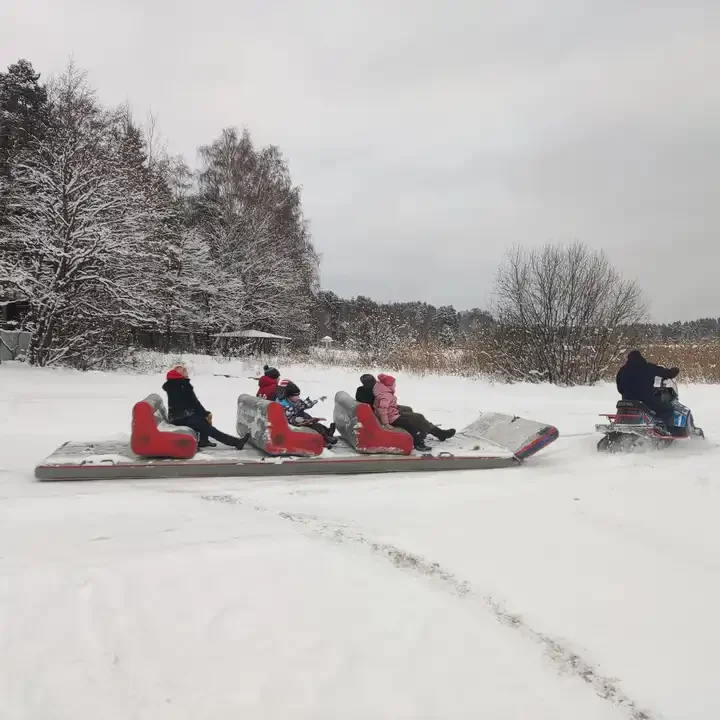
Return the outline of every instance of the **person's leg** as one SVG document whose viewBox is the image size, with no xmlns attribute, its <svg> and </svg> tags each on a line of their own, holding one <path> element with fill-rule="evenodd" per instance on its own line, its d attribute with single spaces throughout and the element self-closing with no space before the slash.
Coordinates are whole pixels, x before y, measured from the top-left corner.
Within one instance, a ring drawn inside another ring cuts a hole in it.
<svg viewBox="0 0 720 720">
<path fill-rule="evenodd" d="M 316 421 L 304 426 L 310 428 L 319 434 L 323 436 L 328 444 L 334 444 L 337 442 L 337 438 L 333 438 L 334 428 L 332 433 L 329 427 L 327 427 L 318 421 Z"/>
<path fill-rule="evenodd" d="M 455 429 L 442 430 L 433 424 L 422 414 L 413 412 L 403 413 L 401 417 L 406 417 L 410 419 L 416 427 L 418 427 L 425 435 L 430 434 L 442 441 L 446 440 L 455 435 Z"/>
<path fill-rule="evenodd" d="M 672 427 L 673 417 L 674 413 L 672 407 L 667 405 L 659 400 L 659 398 L 653 398 L 645 403 L 648 408 L 652 410 L 655 414 L 665 425 L 668 430 Z"/>
<path fill-rule="evenodd" d="M 201 419 L 195 416 L 191 416 L 180 420 L 176 420 L 172 421 L 172 424 L 183 427 L 188 427 L 193 430 L 198 434 L 198 447 L 206 447 L 208 444 L 208 435 L 206 431 L 206 426 L 210 426 L 204 421 L 201 423 L 197 421 Z"/>
<path fill-rule="evenodd" d="M 400 415 L 392 424 L 393 426 L 404 430 L 410 434 L 413 438 L 413 442 L 416 449 L 425 449 L 426 447 L 424 440 L 424 434 L 414 424 L 410 418 L 406 415 Z"/>
<path fill-rule="evenodd" d="M 214 439 L 221 443 L 237 449 L 242 449 L 249 438 L 249 434 L 242 438 L 239 438 L 222 432 L 213 426 L 206 423 L 208 425 L 207 434 Z"/>
<path fill-rule="evenodd" d="M 248 436 L 242 439 L 223 433 L 216 428 L 199 415 L 195 415 L 183 420 L 180 424 L 183 424 L 198 432 L 200 437 L 199 446 L 207 446 L 208 441 L 208 437 L 212 437 L 221 443 L 237 449 L 242 449 L 247 441 Z"/>
<path fill-rule="evenodd" d="M 411 411 L 407 412 L 401 412 L 401 416 L 409 419 L 413 424 L 416 427 L 425 434 L 433 434 L 433 429 L 436 429 L 434 425 L 427 420 L 424 415 Z"/>
</svg>

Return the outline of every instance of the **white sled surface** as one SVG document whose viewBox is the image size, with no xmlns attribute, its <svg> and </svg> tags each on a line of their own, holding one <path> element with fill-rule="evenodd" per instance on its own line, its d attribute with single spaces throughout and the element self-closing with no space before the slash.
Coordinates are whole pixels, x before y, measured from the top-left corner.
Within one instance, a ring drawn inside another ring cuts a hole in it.
<svg viewBox="0 0 720 720">
<path fill-rule="evenodd" d="M 36 467 L 35 475 L 40 480 L 126 479 L 196 477 L 216 477 L 345 474 L 403 472 L 467 469 L 483 469 L 508 467 L 518 463 L 513 453 L 492 444 L 469 438 L 458 438 L 435 446 L 430 453 L 414 453 L 409 456 L 387 455 L 360 455 L 342 440 L 332 449 L 325 449 L 319 457 L 271 457 L 247 444 L 242 451 L 221 447 L 204 449 L 189 460 L 139 458 L 132 452 L 127 438 L 89 442 L 66 442 Z"/>
<path fill-rule="evenodd" d="M 480 441 L 503 448 L 511 452 L 519 459 L 524 459 L 534 454 L 558 438 L 559 434 L 557 428 L 547 424 L 511 415 L 499 413 L 481 413 L 478 419 L 462 430 L 460 434 L 466 438 L 474 438 Z"/>
<path fill-rule="evenodd" d="M 248 443 L 242 451 L 222 447 L 201 450 L 190 460 L 144 458 L 133 454 L 127 437 L 87 442 L 67 442 L 36 467 L 36 478 L 43 480 L 170 478 L 175 477 L 213 477 L 375 473 L 497 468 L 510 466 L 529 457 L 556 439 L 559 433 L 553 426 L 519 417 L 497 413 L 484 413 L 446 442 L 428 441 L 431 447 L 430 453 L 413 452 L 410 456 L 382 454 L 360 455 L 341 439 L 333 449 L 325 449 L 319 457 L 269 457 Z"/>
</svg>

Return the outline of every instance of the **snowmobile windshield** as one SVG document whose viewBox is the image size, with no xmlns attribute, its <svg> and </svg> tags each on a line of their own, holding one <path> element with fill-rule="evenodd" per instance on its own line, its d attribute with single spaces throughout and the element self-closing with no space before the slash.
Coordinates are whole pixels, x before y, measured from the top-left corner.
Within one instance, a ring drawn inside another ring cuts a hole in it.
<svg viewBox="0 0 720 720">
<path fill-rule="evenodd" d="M 668 404 L 679 398 L 677 383 L 675 379 L 662 379 L 654 390 L 654 395 L 660 397 L 662 401 Z"/>
<path fill-rule="evenodd" d="M 677 395 L 678 391 L 678 387 L 677 383 L 675 379 L 664 379 L 661 383 L 661 387 L 672 389 Z"/>
</svg>

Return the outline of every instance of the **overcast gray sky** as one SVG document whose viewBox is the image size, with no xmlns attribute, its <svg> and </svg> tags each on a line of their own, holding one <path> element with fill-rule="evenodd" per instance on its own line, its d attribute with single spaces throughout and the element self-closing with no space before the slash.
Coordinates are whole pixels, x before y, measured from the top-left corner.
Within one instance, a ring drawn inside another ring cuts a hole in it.
<svg viewBox="0 0 720 720">
<path fill-rule="evenodd" d="M 60 71 L 72 53 L 106 104 L 129 101 L 140 119 L 152 108 L 170 149 L 197 164 L 196 146 L 210 142 L 224 126 L 248 126 L 258 142 L 278 144 L 287 157 L 295 181 L 304 187 L 304 205 L 322 261 L 322 285 L 345 296 L 364 294 L 383 300 L 419 300 L 465 308 L 488 304 L 495 270 L 507 246 L 577 239 L 606 250 L 613 262 L 644 288 L 655 318 L 665 320 L 720 315 L 720 91 L 720 0 L 703 0 L 125 0 L 0 0 L 0 67 L 27 57 L 44 76 Z"/>
</svg>

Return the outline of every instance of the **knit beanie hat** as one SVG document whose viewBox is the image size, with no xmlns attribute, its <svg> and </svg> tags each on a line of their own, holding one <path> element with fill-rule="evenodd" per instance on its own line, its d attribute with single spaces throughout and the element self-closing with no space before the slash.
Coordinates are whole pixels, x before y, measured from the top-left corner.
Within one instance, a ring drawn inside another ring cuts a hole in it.
<svg viewBox="0 0 720 720">
<path fill-rule="evenodd" d="M 174 366 L 167 372 L 166 377 L 167 380 L 176 379 L 186 379 L 187 370 L 184 365 L 179 364 Z M 185 371 L 184 375 L 181 371 Z"/>
</svg>

